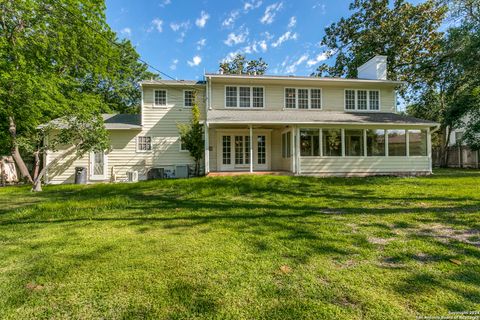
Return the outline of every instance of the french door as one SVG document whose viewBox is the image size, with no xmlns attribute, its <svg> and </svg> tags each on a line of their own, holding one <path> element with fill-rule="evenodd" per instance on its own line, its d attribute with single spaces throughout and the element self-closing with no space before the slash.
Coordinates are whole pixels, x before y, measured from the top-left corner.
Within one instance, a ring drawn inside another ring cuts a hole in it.
<svg viewBox="0 0 480 320">
<path fill-rule="evenodd" d="M 233 134 L 228 132 L 223 132 L 218 135 L 218 155 L 217 159 L 220 171 L 239 170 L 249 170 L 250 166 L 250 146 L 252 142 L 248 134 L 240 133 Z M 253 170 L 270 170 L 270 132 L 255 133 L 253 136 Z"/>
</svg>

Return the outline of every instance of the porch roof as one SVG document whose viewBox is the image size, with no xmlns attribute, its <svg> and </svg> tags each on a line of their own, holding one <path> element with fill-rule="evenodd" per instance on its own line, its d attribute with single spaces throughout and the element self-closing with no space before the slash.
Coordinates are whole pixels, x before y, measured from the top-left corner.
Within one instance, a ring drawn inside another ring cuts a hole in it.
<svg viewBox="0 0 480 320">
<path fill-rule="evenodd" d="M 439 124 L 435 122 L 394 113 L 380 112 L 342 112 L 330 111 L 308 110 L 285 110 L 281 111 L 271 110 L 239 110 L 214 109 L 207 112 L 207 121 L 211 124 L 351 124 L 356 124 L 403 125 L 413 125 L 433 127 Z"/>
</svg>

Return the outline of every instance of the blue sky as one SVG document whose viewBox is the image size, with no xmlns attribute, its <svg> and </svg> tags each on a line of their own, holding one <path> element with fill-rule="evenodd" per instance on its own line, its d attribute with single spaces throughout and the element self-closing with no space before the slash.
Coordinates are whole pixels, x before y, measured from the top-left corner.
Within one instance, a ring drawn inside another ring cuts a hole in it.
<svg viewBox="0 0 480 320">
<path fill-rule="evenodd" d="M 216 72 L 220 61 L 227 59 L 237 52 L 246 54 L 249 59 L 262 57 L 269 65 L 268 74 L 310 75 L 325 58 L 325 49 L 318 45 L 324 33 L 324 27 L 344 16 L 349 16 L 348 6 L 351 0 L 282 0 L 278 1 L 266 0 L 223 1 L 213 0 L 188 1 L 174 0 L 107 0 L 107 17 L 109 25 L 122 37 L 130 39 L 143 59 L 162 71 L 178 79 L 201 79 L 204 72 Z"/>
</svg>

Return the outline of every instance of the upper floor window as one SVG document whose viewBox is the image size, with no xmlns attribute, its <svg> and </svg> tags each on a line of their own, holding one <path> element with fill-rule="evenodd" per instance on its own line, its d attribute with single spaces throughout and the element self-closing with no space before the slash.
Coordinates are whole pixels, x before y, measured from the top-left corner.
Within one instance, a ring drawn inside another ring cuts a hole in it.
<svg viewBox="0 0 480 320">
<path fill-rule="evenodd" d="M 187 107 L 193 107 L 195 100 L 195 95 L 193 90 L 184 90 L 184 106 Z"/>
<path fill-rule="evenodd" d="M 309 88 L 285 88 L 285 109 L 321 109 L 321 89 L 317 88 L 307 89 Z"/>
<path fill-rule="evenodd" d="M 138 136 L 137 139 L 137 151 L 151 151 L 152 149 L 152 138 L 149 136 Z"/>
<path fill-rule="evenodd" d="M 225 86 L 225 106 L 231 108 L 264 108 L 264 87 L 237 86 Z"/>
<path fill-rule="evenodd" d="M 345 90 L 345 110 L 357 110 L 361 111 L 372 110 L 379 110 L 380 106 L 379 91 L 377 90 L 350 89 L 349 89 Z"/>
<path fill-rule="evenodd" d="M 163 106 L 163 107 L 167 105 L 167 91 L 165 90 L 154 90 L 154 105 L 157 106 Z"/>
</svg>

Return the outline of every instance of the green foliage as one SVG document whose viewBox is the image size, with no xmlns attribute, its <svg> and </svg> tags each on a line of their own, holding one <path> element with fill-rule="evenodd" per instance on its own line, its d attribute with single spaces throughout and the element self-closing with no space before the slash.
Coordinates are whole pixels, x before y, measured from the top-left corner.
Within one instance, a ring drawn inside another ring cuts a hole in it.
<svg viewBox="0 0 480 320">
<path fill-rule="evenodd" d="M 200 172 L 200 167 L 201 161 L 204 155 L 204 150 L 205 148 L 203 136 L 203 126 L 200 122 L 200 110 L 197 103 L 195 93 L 194 105 L 192 108 L 192 118 L 189 124 L 177 124 L 180 133 L 180 137 L 185 147 L 189 152 L 191 157 L 195 160 L 195 167 L 194 172 L 195 176 L 199 176 Z"/>
<path fill-rule="evenodd" d="M 115 184 L 47 186 L 43 193 L 30 193 L 27 188 L 0 188 L 0 319 L 331 319 L 400 320 L 421 317 L 448 317 L 450 311 L 478 310 L 480 291 L 480 264 L 478 228 L 480 224 L 480 170 L 439 170 L 431 177 L 409 178 L 376 177 L 370 178 L 321 178 L 274 176 L 246 176 L 151 181 Z"/>
<path fill-rule="evenodd" d="M 257 60 L 247 60 L 245 55 L 238 54 L 231 60 L 220 63 L 220 68 L 224 74 L 237 74 L 260 75 L 264 75 L 269 65 L 261 58 Z"/>
<path fill-rule="evenodd" d="M 349 7 L 353 14 L 347 18 L 342 18 L 325 29 L 325 35 L 321 42 L 330 56 L 336 54 L 334 66 L 330 66 L 325 63 L 319 66 L 314 75 L 319 76 L 356 77 L 358 67 L 376 55 L 387 55 L 388 65 L 387 75 L 389 79 L 406 81 L 413 87 L 429 78 L 427 71 L 440 48 L 441 33 L 437 30 L 442 22 L 446 11 L 446 7 L 433 0 L 429 0 L 415 5 L 403 0 L 395 0 L 392 5 L 389 0 L 354 0 Z"/>
</svg>

